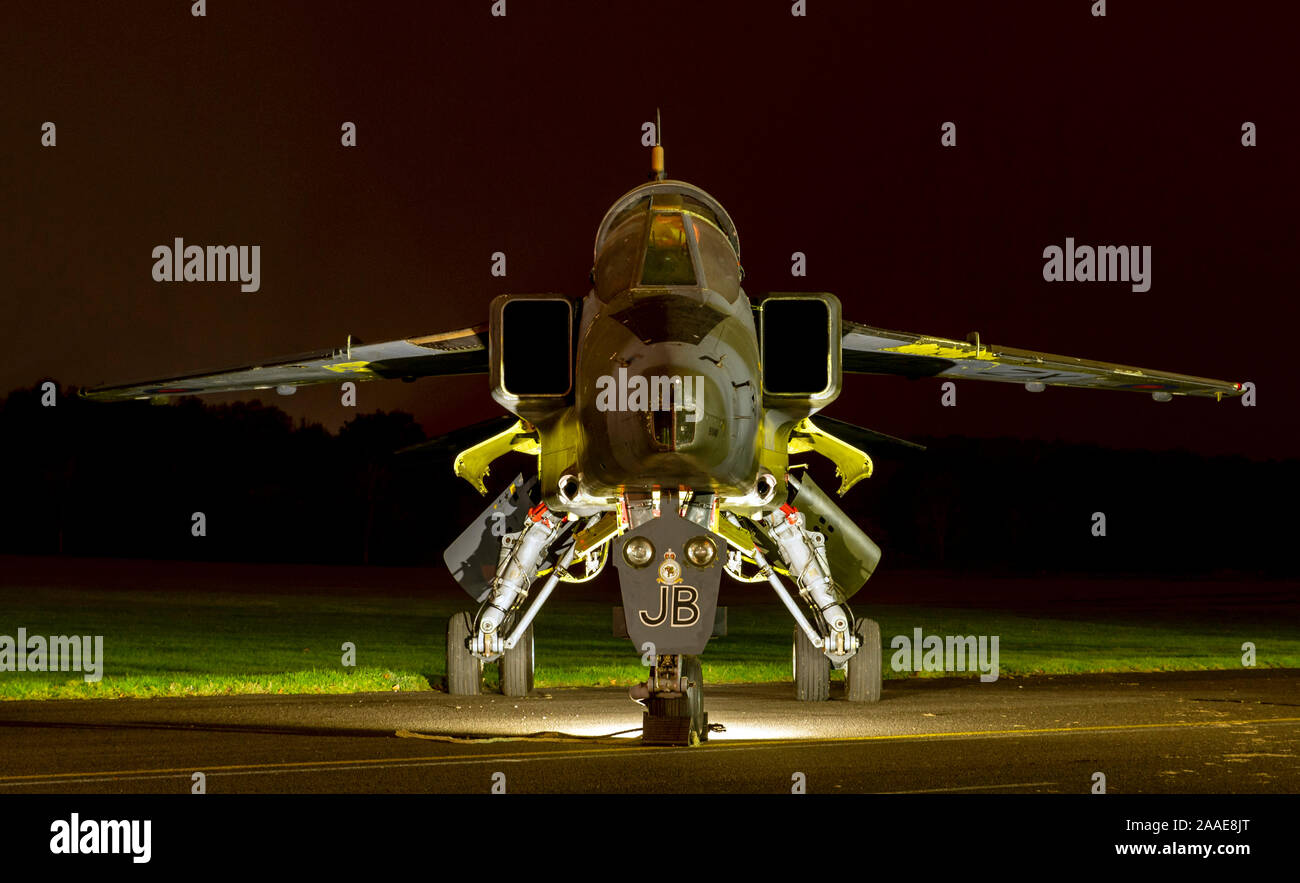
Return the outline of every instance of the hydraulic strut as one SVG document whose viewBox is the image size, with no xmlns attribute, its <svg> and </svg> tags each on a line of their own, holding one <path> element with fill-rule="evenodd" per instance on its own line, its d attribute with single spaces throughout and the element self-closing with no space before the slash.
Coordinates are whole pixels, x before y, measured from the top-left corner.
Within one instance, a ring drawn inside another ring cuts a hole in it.
<svg viewBox="0 0 1300 883">
<path fill-rule="evenodd" d="M 505 639 L 500 633 L 506 619 L 527 597 L 529 590 L 551 547 L 559 537 L 568 521 L 573 520 L 575 516 L 551 512 L 544 502 L 529 511 L 523 531 L 503 537 L 499 563 L 487 600 L 478 615 L 471 641 L 472 652 L 488 661 L 514 645 L 535 616 L 538 609 L 557 583 L 564 568 L 572 561 L 575 550 L 571 548 L 559 563 L 528 613 Z"/>
<path fill-rule="evenodd" d="M 785 503 L 768 515 L 763 522 L 787 566 L 800 594 L 813 610 L 823 628 L 823 634 L 818 634 L 802 615 L 759 552 L 756 559 L 786 605 L 795 615 L 796 621 L 814 643 L 822 648 L 837 669 L 856 653 L 857 640 L 851 629 L 851 618 L 834 583 L 826 553 L 824 535 L 807 529 L 804 514 L 791 504 Z"/>
</svg>

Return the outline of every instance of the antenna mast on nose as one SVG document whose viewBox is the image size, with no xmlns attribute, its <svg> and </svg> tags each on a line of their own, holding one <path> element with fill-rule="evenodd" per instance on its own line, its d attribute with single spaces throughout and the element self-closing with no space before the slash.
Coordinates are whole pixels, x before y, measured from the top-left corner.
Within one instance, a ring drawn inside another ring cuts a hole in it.
<svg viewBox="0 0 1300 883">
<path fill-rule="evenodd" d="M 656 108 L 655 133 L 655 142 L 652 148 L 650 179 L 655 180 L 664 180 L 666 177 L 664 157 L 664 150 L 662 146 L 662 135 L 659 108 Z"/>
</svg>

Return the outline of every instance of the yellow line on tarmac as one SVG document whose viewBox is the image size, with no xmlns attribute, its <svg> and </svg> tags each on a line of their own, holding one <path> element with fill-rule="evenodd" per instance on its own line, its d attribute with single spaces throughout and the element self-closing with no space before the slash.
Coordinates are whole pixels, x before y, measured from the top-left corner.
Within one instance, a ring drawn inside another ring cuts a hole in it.
<svg viewBox="0 0 1300 883">
<path fill-rule="evenodd" d="M 950 737 L 1009 736 L 1063 733 L 1084 733 L 1144 729 L 1155 729 L 1185 727 L 1197 728 L 1234 726 L 1267 723 L 1300 723 L 1300 717 L 1269 718 L 1225 721 L 1194 721 L 1139 724 L 1125 724 L 1023 729 L 942 732 L 836 737 L 817 739 L 753 740 L 734 743 L 747 745 L 832 744 L 877 741 L 914 740 Z"/>
<path fill-rule="evenodd" d="M 191 766 L 187 767 L 65 773 L 49 773 L 0 777 L 0 783 L 66 778 L 130 776 L 150 774 L 190 774 L 196 771 L 215 772 L 247 771 L 272 769 L 315 768 L 334 766 L 351 766 L 438 761 L 469 761 L 481 759 L 503 759 L 585 754 L 593 753 L 593 748 L 549 751 L 419 756 L 392 756 L 380 758 L 341 760 L 324 760 L 252 764 L 236 764 L 216 766 Z M 671 750 L 671 747 L 640 747 L 637 751 L 652 751 Z"/>
<path fill-rule="evenodd" d="M 926 740 L 950 738 L 1108 732 L 1153 729 L 1229 727 L 1273 723 L 1300 723 L 1300 716 L 1226 721 L 1200 721 L 995 730 L 894 734 L 816 739 L 802 739 L 714 741 L 712 747 L 740 749 L 781 746 L 795 748 L 820 745 L 884 741 Z M 443 761 L 468 763 L 491 759 L 502 760 L 522 760 L 598 754 L 607 754 L 608 750 L 586 748 L 545 751 L 413 756 L 408 757 L 392 756 L 380 758 L 202 766 L 202 772 L 247 772 L 296 768 L 359 767 L 370 765 L 402 765 Z M 192 774 L 200 765 L 185 767 L 0 776 L 0 784 L 37 780 L 46 781 L 81 778 L 100 778 L 171 774 Z M 668 746 L 637 746 L 633 743 L 627 747 L 613 750 L 637 754 L 676 750 Z"/>
</svg>

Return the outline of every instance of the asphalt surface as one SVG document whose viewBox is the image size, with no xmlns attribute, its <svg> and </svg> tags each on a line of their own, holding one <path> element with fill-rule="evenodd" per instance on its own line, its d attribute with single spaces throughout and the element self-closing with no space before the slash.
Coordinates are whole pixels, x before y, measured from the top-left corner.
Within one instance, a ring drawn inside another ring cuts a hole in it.
<svg viewBox="0 0 1300 883">
<path fill-rule="evenodd" d="M 525 699 L 449 696 L 441 693 L 24 702 L 0 702 L 0 793 L 189 793 L 195 771 L 204 773 L 207 793 L 488 792 L 503 779 L 507 793 L 789 792 L 799 773 L 808 792 L 1088 792 L 1098 771 L 1105 774 L 1108 793 L 1292 793 L 1300 791 L 1300 671 L 1259 669 L 1228 672 L 1095 675 L 1003 679 L 988 685 L 969 679 L 887 681 L 882 703 L 855 706 L 833 694 L 830 703 L 798 703 L 789 685 L 706 686 L 709 719 L 727 728 L 696 748 L 645 747 L 633 733 L 611 738 L 595 738 L 640 727 L 640 710 L 621 688 L 541 689 Z"/>
</svg>

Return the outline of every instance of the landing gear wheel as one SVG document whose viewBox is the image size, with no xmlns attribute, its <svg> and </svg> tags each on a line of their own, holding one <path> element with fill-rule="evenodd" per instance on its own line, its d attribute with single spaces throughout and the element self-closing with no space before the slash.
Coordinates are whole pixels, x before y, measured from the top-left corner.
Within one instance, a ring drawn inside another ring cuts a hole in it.
<svg viewBox="0 0 1300 883">
<path fill-rule="evenodd" d="M 686 693 L 686 700 L 691 721 L 690 744 L 694 745 L 708 741 L 708 723 L 707 714 L 704 709 L 702 663 L 699 656 L 683 656 L 683 672 L 689 683 Z"/>
<path fill-rule="evenodd" d="M 703 704 L 703 688 L 702 665 L 699 656 L 683 656 L 682 673 L 688 682 L 686 692 L 669 697 L 653 695 L 648 698 L 643 719 L 642 744 L 653 745 L 695 746 L 708 740 L 708 717 Z"/>
<path fill-rule="evenodd" d="M 859 640 L 859 650 L 847 663 L 846 678 L 846 696 L 849 701 L 858 702 L 877 702 L 881 699 L 882 679 L 882 652 L 879 625 L 872 619 L 858 619 L 855 626 L 855 632 Z"/>
<path fill-rule="evenodd" d="M 466 641 L 470 634 L 470 617 L 468 613 L 459 613 L 451 615 L 447 625 L 446 655 L 447 683 L 448 693 L 452 695 L 477 695 L 481 692 L 482 676 L 482 662 L 472 654 L 466 645 Z"/>
<path fill-rule="evenodd" d="M 819 647 L 815 647 L 801 628 L 795 628 L 792 658 L 796 697 L 800 701 L 825 701 L 829 699 L 830 677 L 830 661 Z"/>
<path fill-rule="evenodd" d="M 534 627 L 530 625 L 517 645 L 503 653 L 499 663 L 500 682 L 501 692 L 507 697 L 522 697 L 527 695 L 534 687 Z"/>
</svg>

